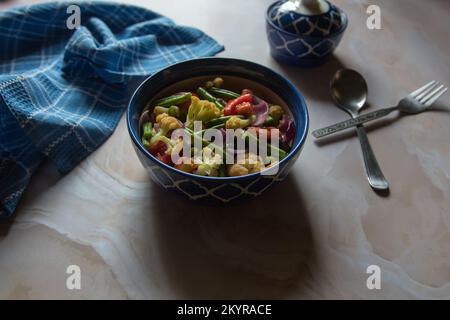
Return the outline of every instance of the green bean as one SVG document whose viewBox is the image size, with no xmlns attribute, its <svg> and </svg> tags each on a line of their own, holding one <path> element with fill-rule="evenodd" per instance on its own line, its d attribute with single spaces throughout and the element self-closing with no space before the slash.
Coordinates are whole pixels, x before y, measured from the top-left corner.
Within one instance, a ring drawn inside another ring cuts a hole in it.
<svg viewBox="0 0 450 320">
<path fill-rule="evenodd" d="M 153 124 L 150 122 L 148 122 L 143 125 L 143 138 L 147 139 L 145 140 L 151 139 L 152 135 Z"/>
<path fill-rule="evenodd" d="M 209 90 L 212 95 L 219 98 L 228 99 L 226 100 L 234 99 L 238 98 L 240 96 L 239 94 L 229 90 L 216 88 L 217 87 L 214 87 Z"/>
<path fill-rule="evenodd" d="M 142 143 L 144 147 L 144 148 L 148 149 L 150 146 L 150 144 L 148 140 L 143 137 L 142 138 Z"/>
<path fill-rule="evenodd" d="M 224 127 L 225 125 L 225 123 L 220 123 L 222 124 L 218 124 L 214 126 L 212 126 L 206 129 L 201 130 L 200 133 L 204 133 L 206 130 L 213 129 L 219 129 Z"/>
<path fill-rule="evenodd" d="M 178 105 L 190 100 L 192 95 L 191 92 L 181 92 L 176 94 L 159 100 L 155 102 L 155 105 L 163 107 L 168 107 L 174 105 Z"/>
<path fill-rule="evenodd" d="M 207 90 L 202 87 L 199 87 L 197 90 L 197 94 L 203 99 L 207 100 L 211 102 L 213 102 L 217 99 L 211 95 Z"/>
<path fill-rule="evenodd" d="M 225 116 L 221 117 L 211 120 L 206 123 L 206 126 L 211 127 L 217 126 L 217 125 L 226 123 L 232 116 Z M 236 117 L 240 117 L 238 118 L 244 119 L 244 117 L 239 115 L 235 116 Z"/>
<path fill-rule="evenodd" d="M 203 87 L 199 87 L 197 90 L 197 94 L 198 94 L 200 98 L 207 100 L 214 103 L 219 109 L 222 109 L 226 106 L 222 103 L 221 103 L 205 89 Z"/>
</svg>

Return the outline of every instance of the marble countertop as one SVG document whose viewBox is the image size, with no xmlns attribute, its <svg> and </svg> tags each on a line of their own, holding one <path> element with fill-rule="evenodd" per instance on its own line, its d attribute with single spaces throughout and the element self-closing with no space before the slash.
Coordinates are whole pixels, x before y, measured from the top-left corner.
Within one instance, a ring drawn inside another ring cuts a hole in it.
<svg viewBox="0 0 450 320">
<path fill-rule="evenodd" d="M 111 138 L 68 175 L 61 177 L 49 163 L 34 177 L 13 219 L 0 223 L 0 299 L 21 298 L 108 299 L 203 298 L 376 299 L 429 298 L 450 299 L 450 93 L 436 105 L 436 110 L 409 117 L 392 116 L 367 126 L 371 143 L 391 188 L 389 195 L 379 195 L 373 192 L 366 180 L 358 141 L 353 129 L 317 144 L 310 135 L 302 154 L 288 178 L 258 199 L 233 207 L 203 207 L 168 193 L 150 180 L 134 153 L 123 118 Z M 366 77 L 369 88 L 369 110 L 392 105 L 412 90 L 433 79 L 450 85 L 450 30 L 449 26 L 450 2 L 412 0 L 334 1 L 349 14 L 350 26 L 333 59 L 317 69 L 302 69 L 280 65 L 270 57 L 265 35 L 264 13 L 271 0 L 228 1 L 210 0 L 181 1 L 169 0 L 131 1 L 164 14 L 180 23 L 199 27 L 227 47 L 221 56 L 251 60 L 273 68 L 290 78 L 305 96 L 309 109 L 312 129 L 346 119 L 347 115 L 332 104 L 328 91 L 328 82 L 336 70 L 342 67 L 357 69 Z M 382 30 L 366 29 L 366 9 L 369 3 L 381 6 Z M 68 265 L 78 265 L 81 270 L 81 290 L 68 290 L 66 285 Z M 381 273 L 381 289 L 369 290 L 366 284 L 369 265 L 379 266 Z M 10 1 L 0 3 L 1 7 L 30 1 Z"/>
</svg>

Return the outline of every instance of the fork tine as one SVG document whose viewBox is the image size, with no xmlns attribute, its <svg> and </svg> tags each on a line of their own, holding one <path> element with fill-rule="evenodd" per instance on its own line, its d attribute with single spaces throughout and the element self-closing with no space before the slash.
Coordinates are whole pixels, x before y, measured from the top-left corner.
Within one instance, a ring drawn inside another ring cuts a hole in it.
<svg viewBox="0 0 450 320">
<path fill-rule="evenodd" d="M 410 94 L 410 96 L 415 97 L 431 86 L 435 84 L 436 82 L 437 81 L 433 80 L 422 87 L 416 90 Z"/>
<path fill-rule="evenodd" d="M 428 100 L 425 104 L 426 107 L 429 107 L 441 97 L 448 89 L 447 86 L 436 93 L 433 97 Z"/>
<path fill-rule="evenodd" d="M 435 84 L 434 84 L 425 90 L 417 96 L 415 98 L 418 102 L 422 101 L 425 96 L 427 96 L 437 88 L 440 84 L 439 82 L 435 82 Z"/>
<path fill-rule="evenodd" d="M 427 95 L 420 99 L 418 99 L 420 103 L 424 104 L 425 102 L 431 98 L 439 91 L 445 86 L 441 84 L 440 86 L 436 87 L 429 93 Z"/>
</svg>

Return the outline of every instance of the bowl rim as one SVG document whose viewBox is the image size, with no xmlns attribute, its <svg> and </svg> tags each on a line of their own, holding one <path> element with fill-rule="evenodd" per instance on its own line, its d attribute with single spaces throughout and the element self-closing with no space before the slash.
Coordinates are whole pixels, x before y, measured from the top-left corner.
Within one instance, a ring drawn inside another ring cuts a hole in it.
<svg viewBox="0 0 450 320">
<path fill-rule="evenodd" d="M 270 18 L 270 13 L 274 6 L 284 0 L 280 0 L 271 4 L 266 11 L 266 21 L 272 28 L 281 33 L 292 37 L 296 37 L 301 39 L 305 39 L 316 40 L 325 39 L 330 37 L 334 37 L 338 36 L 344 32 L 348 26 L 348 18 L 347 14 L 343 11 L 341 9 L 341 11 L 345 18 L 344 23 L 338 31 L 327 36 L 311 36 L 301 35 L 289 32 L 285 30 L 274 24 Z M 330 3 L 330 2 L 326 0 L 330 5 L 330 6 L 334 5 Z"/>
<path fill-rule="evenodd" d="M 257 177 L 265 177 L 259 172 L 253 173 L 241 176 L 225 177 L 217 177 L 203 176 L 189 173 L 179 170 L 160 161 L 155 157 L 146 149 L 145 149 L 140 140 L 140 134 L 133 131 L 132 126 L 133 116 L 131 112 L 131 107 L 132 103 L 136 98 L 138 94 L 148 81 L 164 72 L 168 69 L 180 65 L 197 61 L 210 61 L 217 60 L 242 63 L 252 65 L 257 68 L 262 68 L 280 78 L 285 83 L 300 102 L 300 111 L 304 116 L 304 126 L 299 127 L 303 128 L 299 141 L 292 147 L 285 158 L 278 162 L 279 168 L 283 163 L 287 163 L 294 155 L 298 153 L 305 144 L 309 128 L 309 112 L 304 97 L 292 82 L 277 72 L 267 67 L 257 63 L 242 59 L 217 57 L 204 57 L 187 60 L 170 65 L 147 77 L 134 91 L 128 103 L 126 114 L 126 119 L 128 132 L 134 144 L 146 157 L 155 162 L 158 166 L 191 179 L 198 179 L 208 181 L 219 181 L 228 182 L 250 179 Z M 295 130 L 298 130 L 299 126 L 297 125 Z M 271 177 L 275 175 L 267 175 L 267 177 Z"/>
</svg>

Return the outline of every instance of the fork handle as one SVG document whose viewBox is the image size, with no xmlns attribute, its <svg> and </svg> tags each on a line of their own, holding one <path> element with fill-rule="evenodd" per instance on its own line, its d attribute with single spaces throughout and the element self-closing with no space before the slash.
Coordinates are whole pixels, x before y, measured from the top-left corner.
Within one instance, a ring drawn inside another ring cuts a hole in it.
<svg viewBox="0 0 450 320">
<path fill-rule="evenodd" d="M 315 138 L 320 138 L 346 129 L 352 127 L 386 116 L 393 111 L 397 109 L 397 107 L 389 107 L 391 108 L 386 108 L 367 113 L 351 119 L 323 128 L 315 130 L 312 133 Z"/>
</svg>

